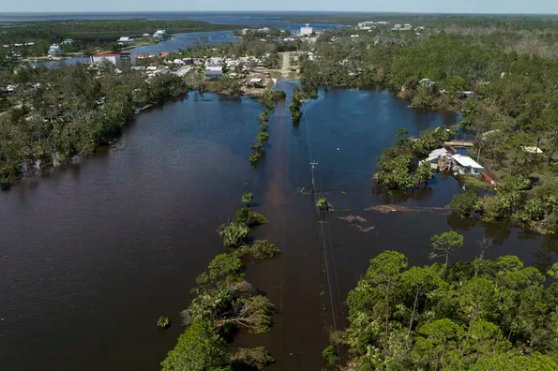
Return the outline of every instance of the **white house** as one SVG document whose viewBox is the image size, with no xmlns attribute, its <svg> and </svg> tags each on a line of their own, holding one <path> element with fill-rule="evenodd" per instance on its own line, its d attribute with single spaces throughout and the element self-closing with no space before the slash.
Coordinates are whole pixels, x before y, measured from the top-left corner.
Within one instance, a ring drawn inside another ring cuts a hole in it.
<svg viewBox="0 0 558 371">
<path fill-rule="evenodd" d="M 369 30 L 372 28 L 374 28 L 376 23 L 372 21 L 364 21 L 366 22 L 362 22 L 358 23 L 358 28 L 362 30 Z"/>
<path fill-rule="evenodd" d="M 301 27 L 300 31 L 300 35 L 303 36 L 310 36 L 314 33 L 314 29 L 308 24 L 306 24 L 305 27 Z"/>
<path fill-rule="evenodd" d="M 460 175 L 479 175 L 482 173 L 483 167 L 471 158 L 467 156 L 465 156 L 458 154 L 452 155 L 452 158 L 454 167 Z"/>
<path fill-rule="evenodd" d="M 123 36 L 116 42 L 120 45 L 129 45 L 133 43 L 133 39 L 130 39 L 132 38 L 125 36 Z"/>
<path fill-rule="evenodd" d="M 57 44 L 52 44 L 49 49 L 48 51 L 48 55 L 50 56 L 57 57 L 62 56 L 64 53 L 62 48 Z"/>
<path fill-rule="evenodd" d="M 425 161 L 430 162 L 437 162 L 440 157 L 442 157 L 449 156 L 449 152 L 444 148 L 438 148 L 440 149 L 433 150 L 425 160 L 421 161 L 421 162 Z"/>
<path fill-rule="evenodd" d="M 158 30 L 153 34 L 153 38 L 165 38 L 166 36 L 166 30 Z"/>
</svg>

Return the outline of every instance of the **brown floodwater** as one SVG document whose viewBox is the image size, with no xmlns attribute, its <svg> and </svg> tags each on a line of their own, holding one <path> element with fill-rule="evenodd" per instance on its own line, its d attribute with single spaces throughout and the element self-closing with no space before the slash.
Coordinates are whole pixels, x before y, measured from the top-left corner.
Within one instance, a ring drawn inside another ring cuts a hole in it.
<svg viewBox="0 0 558 371">
<path fill-rule="evenodd" d="M 269 239 L 280 247 L 283 255 L 273 260 L 247 264 L 246 278 L 270 297 L 277 307 L 273 331 L 263 335 L 239 334 L 232 346 L 265 345 L 277 360 L 268 370 L 320 370 L 323 365 L 320 355 L 331 329 L 343 330 L 346 314 L 344 299 L 366 269 L 370 258 L 389 248 L 406 254 L 412 264 L 428 264 L 430 235 L 454 229 L 465 235 L 465 246 L 450 259 L 471 261 L 479 252 L 477 241 L 488 235 L 498 238 L 486 255 L 490 258 L 508 254 L 518 255 L 527 263 L 545 270 L 556 259 L 557 241 L 501 225 L 486 225 L 453 219 L 442 209 L 462 187 L 451 177 L 438 176 L 428 189 L 406 197 L 375 192 L 371 180 L 375 159 L 382 149 L 391 145 L 394 132 L 404 126 L 414 135 L 427 128 L 456 122 L 456 115 L 416 111 L 385 91 L 331 90 L 304 105 L 304 117 L 297 127 L 291 123 L 288 106 L 293 83 L 282 81 L 278 87 L 290 93 L 286 102 L 279 105 L 270 123 L 270 137 L 262 163 L 256 170 L 249 167 L 250 145 L 259 130 L 260 105 L 253 100 L 225 101 L 212 94 L 200 99 L 191 94 L 188 99 L 145 111 L 130 125 L 114 148 L 76 164 L 27 179 L 0 196 L 0 370 L 155 370 L 182 330 L 179 312 L 188 306 L 196 276 L 203 271 L 214 256 L 225 251 L 215 229 L 240 207 L 240 196 L 245 189 L 255 193 L 258 210 L 272 222 L 253 231 L 253 237 Z M 310 161 L 316 160 L 316 191 L 325 195 L 336 211 L 326 216 L 317 214 L 313 197 L 303 193 L 310 189 Z M 404 206 L 404 211 L 384 213 L 367 209 L 384 204 Z M 174 325 L 167 331 L 155 327 L 159 315 L 169 315 Z"/>
</svg>

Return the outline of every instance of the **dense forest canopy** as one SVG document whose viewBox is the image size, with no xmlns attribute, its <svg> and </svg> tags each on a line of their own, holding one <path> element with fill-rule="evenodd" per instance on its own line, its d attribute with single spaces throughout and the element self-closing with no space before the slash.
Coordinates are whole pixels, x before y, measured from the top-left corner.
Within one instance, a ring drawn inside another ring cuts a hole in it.
<svg viewBox="0 0 558 371">
<path fill-rule="evenodd" d="M 349 368 L 356 370 L 530 370 L 558 370 L 558 283 L 554 282 L 557 272 L 558 264 L 544 274 L 534 268 L 525 266 L 516 256 L 503 256 L 494 261 L 478 259 L 471 263 L 459 263 L 448 266 L 437 264 L 421 267 L 409 267 L 405 255 L 392 251 L 386 251 L 371 260 L 368 270 L 348 296 L 348 304 L 350 325 L 342 342 L 349 347 Z"/>
</svg>

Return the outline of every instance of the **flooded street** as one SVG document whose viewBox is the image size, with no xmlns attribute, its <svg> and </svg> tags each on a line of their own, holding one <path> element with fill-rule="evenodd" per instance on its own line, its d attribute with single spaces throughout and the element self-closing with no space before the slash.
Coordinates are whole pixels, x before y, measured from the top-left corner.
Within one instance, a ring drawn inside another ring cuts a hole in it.
<svg viewBox="0 0 558 371">
<path fill-rule="evenodd" d="M 346 295 L 366 269 L 370 258 L 389 248 L 406 254 L 411 264 L 429 263 L 430 235 L 453 229 L 465 235 L 465 245 L 450 260 L 472 260 L 479 252 L 477 241 L 486 235 L 497 236 L 497 243 L 486 253 L 489 258 L 510 254 L 517 255 L 527 263 L 545 269 L 556 259 L 557 241 L 501 226 L 474 225 L 449 217 L 443 208 L 462 187 L 452 178 L 437 177 L 428 189 L 406 198 L 375 193 L 371 180 L 377 155 L 392 143 L 394 131 L 404 126 L 413 136 L 427 128 L 457 122 L 455 115 L 416 111 L 385 91 L 331 90 L 303 106 L 304 116 L 297 127 L 292 125 L 288 106 L 293 82 L 281 81 L 278 88 L 288 93 L 287 101 L 278 106 L 269 126 L 270 138 L 260 167 L 251 170 L 248 158 L 259 127 L 260 104 L 244 97 L 241 102 L 220 101 L 216 95 L 196 96 L 141 113 L 113 149 L 72 166 L 50 171 L 37 179 L 27 179 L 0 196 L 0 364 L 7 370 L 156 370 L 182 330 L 179 312 L 188 306 L 196 277 L 215 256 L 225 250 L 215 230 L 241 206 L 240 195 L 248 189 L 256 195 L 256 210 L 267 217 L 271 223 L 253 230 L 255 236 L 273 241 L 284 253 L 274 260 L 247 265 L 247 280 L 269 295 L 276 306 L 275 327 L 265 335 L 239 334 L 234 345 L 247 346 L 264 345 L 278 361 L 268 369 L 318 371 L 323 366 L 321 356 L 330 329 L 344 329 Z M 325 195 L 336 211 L 322 220 L 310 195 L 297 193 L 300 188 L 310 191 L 310 161 L 316 161 L 316 191 Z M 384 212 L 365 209 L 384 204 L 397 204 L 408 208 L 404 212 Z M 168 331 L 157 329 L 156 322 L 160 315 L 168 315 L 174 324 Z"/>
</svg>

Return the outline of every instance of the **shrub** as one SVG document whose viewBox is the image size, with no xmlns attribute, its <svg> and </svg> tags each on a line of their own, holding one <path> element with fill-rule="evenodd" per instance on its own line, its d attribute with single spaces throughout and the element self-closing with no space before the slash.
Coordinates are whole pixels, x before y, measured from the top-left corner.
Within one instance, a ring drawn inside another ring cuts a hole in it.
<svg viewBox="0 0 558 371">
<path fill-rule="evenodd" d="M 170 326 L 170 322 L 169 318 L 165 316 L 160 316 L 162 317 L 159 317 L 157 324 L 158 327 L 163 328 L 167 328 Z"/>
<path fill-rule="evenodd" d="M 462 217 L 466 217 L 470 216 L 476 212 L 480 210 L 480 199 L 475 190 L 469 189 L 464 194 L 454 195 L 450 203 L 450 208 L 453 213 Z"/>
<path fill-rule="evenodd" d="M 255 257 L 253 258 L 259 259 L 272 258 L 280 254 L 280 249 L 272 243 L 266 240 L 258 240 L 253 243 L 250 249 L 250 253 Z"/>
</svg>

